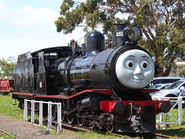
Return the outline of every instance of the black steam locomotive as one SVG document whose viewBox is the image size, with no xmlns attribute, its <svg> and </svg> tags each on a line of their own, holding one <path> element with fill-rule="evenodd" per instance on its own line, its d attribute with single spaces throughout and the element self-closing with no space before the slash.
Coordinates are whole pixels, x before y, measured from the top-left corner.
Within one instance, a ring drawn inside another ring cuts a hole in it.
<svg viewBox="0 0 185 139">
<path fill-rule="evenodd" d="M 85 47 L 73 49 L 67 46 L 48 48 L 31 53 L 26 53 L 19 56 L 15 70 L 15 88 L 12 97 L 19 100 L 19 106 L 22 107 L 24 99 L 30 99 L 61 102 L 62 104 L 63 119 L 67 120 L 69 124 L 72 124 L 75 120 L 80 126 L 87 125 L 95 128 L 104 129 L 110 132 L 119 132 L 137 134 L 146 134 L 155 135 L 155 115 L 160 112 L 168 112 L 170 107 L 168 102 L 162 101 L 153 101 L 148 93 L 143 90 L 151 81 L 154 75 L 154 64 L 152 58 L 145 50 L 138 46 L 137 42 L 141 36 L 141 32 L 139 28 L 132 26 L 127 26 L 118 24 L 120 25 L 116 25 L 116 32 L 113 33 L 112 47 L 105 50 L 105 43 L 104 36 L 99 32 L 95 31 L 90 33 L 86 38 L 86 42 Z"/>
</svg>

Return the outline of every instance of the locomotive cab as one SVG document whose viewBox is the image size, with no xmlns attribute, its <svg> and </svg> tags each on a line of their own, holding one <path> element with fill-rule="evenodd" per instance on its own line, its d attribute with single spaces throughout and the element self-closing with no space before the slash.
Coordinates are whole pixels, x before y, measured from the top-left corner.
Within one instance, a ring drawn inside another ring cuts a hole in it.
<svg viewBox="0 0 185 139">
<path fill-rule="evenodd" d="M 72 55 L 72 51 L 71 47 L 63 46 L 65 47 L 56 47 L 43 49 L 32 53 L 26 53 L 19 56 L 18 59 L 16 67 L 14 72 L 15 80 L 15 92 L 21 92 L 35 94 L 51 95 L 55 95 L 58 94 L 58 90 L 57 83 L 54 79 L 55 78 L 57 73 L 56 72 L 57 70 L 53 65 L 56 60 L 64 58 Z"/>
<path fill-rule="evenodd" d="M 57 70 L 53 65 L 57 59 L 59 59 L 67 57 L 72 55 L 72 51 L 71 47 L 59 47 L 57 48 L 52 48 L 54 49 L 48 48 L 50 49 L 44 49 L 38 52 L 33 53 L 33 54 L 35 58 L 34 65 L 38 64 L 38 69 L 35 70 L 35 79 L 36 89 L 35 93 L 38 94 L 52 95 L 56 95 L 59 93 L 56 80 L 55 79 L 58 73 L 56 72 Z"/>
</svg>

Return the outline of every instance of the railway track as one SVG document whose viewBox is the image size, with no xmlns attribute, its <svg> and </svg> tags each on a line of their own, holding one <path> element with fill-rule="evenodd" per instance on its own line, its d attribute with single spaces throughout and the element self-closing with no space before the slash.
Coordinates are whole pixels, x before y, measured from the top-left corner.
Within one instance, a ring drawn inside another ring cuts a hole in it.
<svg viewBox="0 0 185 139">
<path fill-rule="evenodd" d="M 62 128 L 73 131 L 75 131 L 88 132 L 93 130 L 95 132 L 102 134 L 108 134 L 106 133 L 108 132 L 98 130 L 92 129 L 89 127 L 83 127 L 75 124 L 73 125 L 74 124 L 71 125 L 66 122 L 63 121 L 62 126 Z M 165 135 L 157 133 L 156 133 L 155 135 L 155 139 L 166 139 L 172 137 L 170 136 Z M 108 133 L 110 135 L 120 137 L 125 137 L 125 134 L 119 133 Z M 53 123 L 53 127 L 51 128 L 55 129 L 54 126 L 55 128 L 57 123 L 55 122 L 54 122 Z M 142 138 L 141 136 L 141 139 L 145 139 L 144 137 Z"/>
<path fill-rule="evenodd" d="M 156 139 L 161 139 L 170 138 L 170 136 L 160 134 L 156 134 Z"/>
<path fill-rule="evenodd" d="M 69 130 L 76 131 L 87 132 L 91 130 L 89 128 L 81 127 L 77 125 L 71 125 L 64 123 L 62 123 L 62 127 Z"/>
<path fill-rule="evenodd" d="M 93 130 L 95 132 L 102 134 L 103 134 L 107 133 L 102 131 L 96 130 L 94 130 L 92 129 L 87 127 L 83 127 L 76 125 L 69 125 L 65 123 L 61 125 L 63 126 L 62 127 L 65 129 L 71 130 L 74 131 L 88 132 Z M 111 135 L 119 137 L 124 137 L 125 135 L 118 134 L 114 133 L 108 133 Z"/>
<path fill-rule="evenodd" d="M 87 127 L 81 127 L 77 125 L 70 125 L 66 123 L 63 123 L 62 126 L 64 129 L 75 131 L 88 132 L 93 130 Z M 165 139 L 170 138 L 170 136 L 159 134 L 158 133 L 154 135 L 156 136 L 155 139 Z M 119 137 L 125 137 L 125 135 L 117 133 L 108 133 L 111 135 Z M 102 131 L 102 132 L 94 130 L 96 132 L 103 134 L 104 134 L 106 133 Z"/>
<path fill-rule="evenodd" d="M 17 138 L 15 136 L 1 129 L 0 130 L 0 137 L 3 136 L 8 136 L 13 138 Z"/>
</svg>

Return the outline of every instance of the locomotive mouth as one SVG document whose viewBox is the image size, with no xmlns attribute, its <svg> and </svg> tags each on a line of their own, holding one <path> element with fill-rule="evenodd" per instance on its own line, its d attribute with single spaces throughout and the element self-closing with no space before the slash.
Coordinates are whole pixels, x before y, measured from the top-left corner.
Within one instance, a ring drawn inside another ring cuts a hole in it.
<svg viewBox="0 0 185 139">
<path fill-rule="evenodd" d="M 136 82 L 140 83 L 144 81 L 144 77 L 142 76 L 137 77 L 139 76 L 137 76 L 135 76 L 131 79 L 135 82 Z"/>
<path fill-rule="evenodd" d="M 132 80 L 133 80 L 138 83 L 144 82 L 142 81 L 145 79 L 138 79 L 132 78 Z"/>
</svg>

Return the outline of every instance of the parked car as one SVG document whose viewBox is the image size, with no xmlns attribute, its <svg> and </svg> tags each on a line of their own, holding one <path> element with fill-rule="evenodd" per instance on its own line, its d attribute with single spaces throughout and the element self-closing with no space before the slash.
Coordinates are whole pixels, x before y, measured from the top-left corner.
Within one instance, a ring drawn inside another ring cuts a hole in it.
<svg viewBox="0 0 185 139">
<path fill-rule="evenodd" d="M 172 83 L 179 80 L 183 79 L 185 78 L 179 77 L 173 77 L 167 76 L 169 77 L 158 77 L 154 78 L 150 85 L 151 87 L 157 84 L 167 84 Z"/>
<path fill-rule="evenodd" d="M 168 83 L 166 84 L 156 84 L 150 88 L 161 90 L 164 89 L 165 89 L 173 83 Z"/>
<path fill-rule="evenodd" d="M 184 100 L 185 98 L 185 79 L 181 80 L 179 80 L 173 83 L 165 89 L 158 91 L 152 94 L 151 95 L 153 99 L 161 97 L 175 97 L 182 96 Z"/>
</svg>

